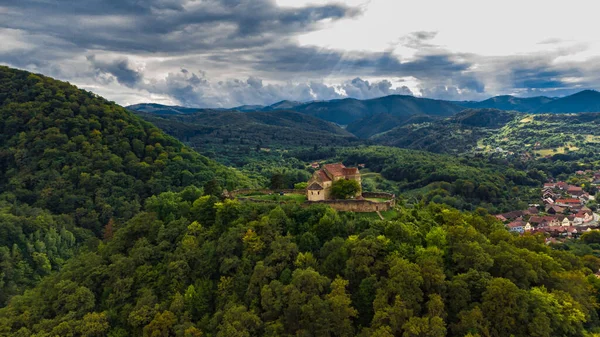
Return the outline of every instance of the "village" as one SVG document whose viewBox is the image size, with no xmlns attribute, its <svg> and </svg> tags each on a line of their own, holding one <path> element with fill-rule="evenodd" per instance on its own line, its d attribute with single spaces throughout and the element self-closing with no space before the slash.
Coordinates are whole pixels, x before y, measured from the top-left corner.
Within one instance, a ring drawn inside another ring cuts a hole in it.
<svg viewBox="0 0 600 337">
<path fill-rule="evenodd" d="M 595 196 L 586 191 L 581 187 L 563 181 L 555 182 L 551 181 L 544 184 L 541 190 L 541 204 L 530 204 L 528 209 L 519 211 L 512 211 L 494 216 L 505 224 L 509 230 L 520 234 L 531 233 L 547 233 L 546 243 L 554 243 L 577 237 L 586 232 L 598 229 L 600 216 L 587 206 L 591 203 L 595 204 Z M 600 172 L 588 171 L 576 171 L 576 175 L 588 181 L 595 192 L 600 184 Z"/>
</svg>

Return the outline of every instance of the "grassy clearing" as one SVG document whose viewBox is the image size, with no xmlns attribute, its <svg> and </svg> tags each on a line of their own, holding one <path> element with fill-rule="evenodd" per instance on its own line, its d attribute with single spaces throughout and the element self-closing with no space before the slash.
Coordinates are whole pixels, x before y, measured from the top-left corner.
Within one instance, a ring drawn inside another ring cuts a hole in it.
<svg viewBox="0 0 600 337">
<path fill-rule="evenodd" d="M 588 142 L 592 142 L 597 143 L 595 142 L 600 142 L 600 136 L 590 135 L 585 135 L 585 141 Z"/>
<path fill-rule="evenodd" d="M 255 195 L 247 196 L 253 199 L 264 200 L 276 201 L 278 202 L 282 201 L 287 202 L 293 202 L 302 203 L 306 201 L 307 200 L 306 195 L 300 194 L 288 194 L 280 195 L 278 194 L 266 195 L 262 194 L 264 195 Z"/>
<path fill-rule="evenodd" d="M 362 213 L 363 212 L 359 213 L 355 213 L 357 218 L 363 218 L 373 220 L 380 220 L 380 219 L 376 212 Z M 391 211 L 383 211 L 379 212 L 381 213 L 385 220 L 390 220 L 396 217 L 398 213 L 394 210 L 389 210 Z"/>
<path fill-rule="evenodd" d="M 533 116 L 529 116 L 525 118 L 524 118 L 519 121 L 521 123 L 528 123 L 533 122 L 534 118 Z"/>
<path fill-rule="evenodd" d="M 381 198 L 365 198 L 365 200 L 367 200 L 375 202 L 385 202 L 389 199 Z"/>
<path fill-rule="evenodd" d="M 362 173 L 362 170 L 361 172 L 361 176 L 363 179 L 368 178 L 374 178 L 381 177 L 381 174 L 379 173 L 372 172 Z"/>
<path fill-rule="evenodd" d="M 565 149 L 567 147 L 570 152 L 579 150 L 579 148 L 575 146 L 571 145 L 567 145 L 563 147 L 559 147 L 551 149 L 543 149 L 534 151 L 535 153 L 540 155 L 541 156 L 545 156 L 557 154 L 563 154 L 566 152 Z"/>
</svg>

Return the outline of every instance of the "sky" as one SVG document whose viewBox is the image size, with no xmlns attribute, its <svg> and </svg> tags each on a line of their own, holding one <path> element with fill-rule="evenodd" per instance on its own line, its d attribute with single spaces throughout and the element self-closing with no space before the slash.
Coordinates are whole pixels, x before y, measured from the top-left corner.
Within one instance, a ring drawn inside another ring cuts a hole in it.
<svg viewBox="0 0 600 337">
<path fill-rule="evenodd" d="M 556 0 L 423 0 L 415 1 L 393 0 L 87 0 L 2 0 L 0 4 L 0 64 L 27 70 L 64 80 L 123 105 L 149 102 L 197 107 L 233 107 L 241 105 L 267 105 L 283 100 L 305 101 L 347 98 L 367 99 L 394 94 L 402 94 L 449 100 L 481 100 L 495 95 L 540 96 L 563 96 L 585 89 L 600 89 L 600 39 L 597 33 L 597 2 L 592 0 L 570 0 L 567 5 Z"/>
</svg>

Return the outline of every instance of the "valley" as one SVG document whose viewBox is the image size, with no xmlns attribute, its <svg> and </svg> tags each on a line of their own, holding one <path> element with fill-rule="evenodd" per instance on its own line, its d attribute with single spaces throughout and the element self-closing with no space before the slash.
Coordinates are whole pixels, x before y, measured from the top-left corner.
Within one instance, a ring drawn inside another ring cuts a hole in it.
<svg viewBox="0 0 600 337">
<path fill-rule="evenodd" d="M 597 310 L 600 231 L 594 230 L 598 171 L 596 113 L 536 114 L 487 108 L 460 108 L 455 104 L 401 97 L 387 98 L 378 103 L 332 102 L 337 107 L 324 111 L 326 104 L 282 102 L 283 110 L 246 106 L 240 111 L 139 105 L 135 114 L 94 94 L 40 75 L 0 66 L 0 292 L 0 336 L 310 336 L 397 335 L 417 330 L 428 336 L 505 335 L 527 336 L 541 325 L 553 335 L 587 336 L 589 331 L 600 331 Z M 331 188 L 330 203 L 310 200 L 309 187 L 319 192 Z M 375 205 L 376 212 L 359 212 L 358 202 Z M 540 202 L 540 196 L 557 199 L 533 210 L 531 204 Z M 348 116 L 338 116 L 349 106 L 360 107 Z M 537 322 L 539 310 L 550 319 Z M 374 113 L 364 117 L 363 107 Z M 502 324 L 506 318 L 519 324 Z M 395 194 L 393 202 L 383 196 Z"/>
</svg>

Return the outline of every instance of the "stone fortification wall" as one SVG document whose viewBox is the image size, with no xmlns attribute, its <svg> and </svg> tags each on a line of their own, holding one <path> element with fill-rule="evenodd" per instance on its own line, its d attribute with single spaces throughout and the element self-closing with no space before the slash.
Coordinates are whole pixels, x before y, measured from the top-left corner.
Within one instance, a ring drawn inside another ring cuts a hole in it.
<svg viewBox="0 0 600 337">
<path fill-rule="evenodd" d="M 354 199 L 346 200 L 333 200 L 307 201 L 303 205 L 320 204 L 325 204 L 339 211 L 356 212 L 368 212 L 387 211 L 393 209 L 395 206 L 395 195 L 393 194 L 381 192 L 366 192 L 361 195 L 365 198 L 373 198 L 388 199 L 385 201 L 380 202 L 368 200 L 358 200 Z M 255 199 L 251 196 L 244 196 L 245 194 L 258 193 L 266 194 L 283 192 L 286 194 L 305 194 L 306 190 L 297 190 L 287 189 L 283 190 L 253 189 L 243 189 L 229 192 L 229 197 L 237 197 L 241 200 L 264 203 L 278 203 L 283 204 L 287 202 L 283 201 L 273 201 L 269 200 Z"/>
<path fill-rule="evenodd" d="M 248 194 L 254 193 L 267 194 L 274 194 L 282 192 L 286 194 L 300 194 L 305 195 L 307 190 L 303 189 L 300 190 L 296 189 L 284 189 L 280 190 L 260 189 L 239 189 L 241 190 L 237 190 L 228 192 L 229 196 L 232 197 L 236 197 L 242 195 L 242 196 Z"/>
<path fill-rule="evenodd" d="M 361 195 L 365 198 L 376 198 L 389 199 L 384 202 L 379 202 L 367 200 L 330 200 L 307 202 L 307 204 L 326 204 L 339 211 L 358 212 L 366 212 L 387 211 L 393 209 L 395 205 L 395 195 L 388 193 L 370 192 L 366 192 Z"/>
<path fill-rule="evenodd" d="M 375 198 L 390 199 L 395 199 L 395 195 L 390 193 L 382 192 L 363 192 L 362 195 L 365 198 Z"/>
</svg>

